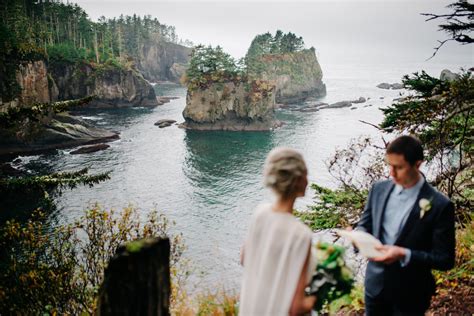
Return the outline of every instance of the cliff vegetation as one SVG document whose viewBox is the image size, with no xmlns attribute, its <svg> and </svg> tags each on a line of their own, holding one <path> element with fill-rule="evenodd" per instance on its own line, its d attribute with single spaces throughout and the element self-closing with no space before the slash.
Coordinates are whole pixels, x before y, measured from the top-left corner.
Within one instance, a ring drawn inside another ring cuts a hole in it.
<svg viewBox="0 0 474 316">
<path fill-rule="evenodd" d="M 268 33 L 257 35 L 252 42 L 245 57 L 245 63 L 249 77 L 272 82 L 276 87 L 276 103 L 293 103 L 302 101 L 309 97 L 320 97 L 326 95 L 326 88 L 322 80 L 322 70 L 316 57 L 315 48 L 305 49 L 303 39 L 290 32 L 285 34 L 281 30 L 277 30 L 274 36 Z"/>
<path fill-rule="evenodd" d="M 192 44 L 189 40 L 184 42 L 178 38 L 174 27 L 160 23 L 157 19 L 150 16 L 122 16 L 112 19 L 100 18 L 98 22 L 92 22 L 82 8 L 76 4 L 55 1 L 7 0 L 0 3 L 0 79 L 0 95 L 3 103 L 13 100 L 21 93 L 21 87 L 16 77 L 21 65 L 30 62 L 41 60 L 46 61 L 51 65 L 75 65 L 79 63 L 87 63 L 93 68 L 105 63 L 116 68 L 124 68 L 132 60 L 136 63 L 146 59 L 146 46 L 151 41 L 175 45 L 179 43 Z M 186 63 L 186 58 L 182 57 L 179 61 Z M 172 59 L 167 67 L 174 66 Z"/>
</svg>

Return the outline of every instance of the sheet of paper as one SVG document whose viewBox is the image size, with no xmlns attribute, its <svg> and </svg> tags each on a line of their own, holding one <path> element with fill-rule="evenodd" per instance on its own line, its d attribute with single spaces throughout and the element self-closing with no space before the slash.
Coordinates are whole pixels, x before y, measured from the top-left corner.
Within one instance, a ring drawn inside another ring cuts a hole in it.
<svg viewBox="0 0 474 316">
<path fill-rule="evenodd" d="M 360 254 L 368 258 L 371 258 L 383 255 L 381 251 L 375 249 L 376 245 L 377 246 L 383 245 L 378 239 L 371 235 L 365 232 L 355 230 L 351 231 L 341 230 L 337 230 L 336 233 L 342 237 L 346 238 L 352 241 L 359 250 Z"/>
</svg>

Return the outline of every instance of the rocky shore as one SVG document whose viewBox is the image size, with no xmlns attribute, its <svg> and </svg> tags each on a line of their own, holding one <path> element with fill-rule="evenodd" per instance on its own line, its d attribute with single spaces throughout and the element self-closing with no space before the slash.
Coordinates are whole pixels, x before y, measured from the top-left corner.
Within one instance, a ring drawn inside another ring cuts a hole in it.
<svg viewBox="0 0 474 316">
<path fill-rule="evenodd" d="M 19 154 L 36 154 L 50 151 L 55 149 L 75 147 L 81 145 L 109 142 L 118 139 L 119 135 L 117 132 L 109 131 L 95 127 L 84 121 L 76 117 L 65 114 L 55 115 L 48 123 L 44 125 L 35 133 L 34 138 L 25 140 L 19 138 L 5 130 L 0 130 L 0 156 L 15 156 Z"/>
</svg>

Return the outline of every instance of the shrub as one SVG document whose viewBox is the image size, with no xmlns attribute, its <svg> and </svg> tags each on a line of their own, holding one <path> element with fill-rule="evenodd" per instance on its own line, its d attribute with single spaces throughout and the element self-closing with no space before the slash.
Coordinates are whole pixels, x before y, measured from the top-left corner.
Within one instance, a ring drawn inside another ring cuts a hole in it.
<svg viewBox="0 0 474 316">
<path fill-rule="evenodd" d="M 141 219 L 138 209 L 131 207 L 124 208 L 121 212 L 105 210 L 96 205 L 87 210 L 81 218 L 72 224 L 59 226 L 48 231 L 46 223 L 47 216 L 38 210 L 26 224 L 21 224 L 15 221 L 9 221 L 0 230 L 0 300 L 0 314 L 39 314 L 44 312 L 66 314 L 94 313 L 96 307 L 99 287 L 103 280 L 105 267 L 119 245 L 134 240 L 144 238 L 166 236 L 172 223 L 163 215 L 153 211 L 148 214 L 145 220 Z M 181 234 L 169 236 L 171 243 L 170 261 L 173 286 L 182 285 L 183 279 L 188 275 L 186 262 L 180 259 L 185 248 Z M 173 293 L 178 297 L 180 290 L 174 289 Z"/>
<path fill-rule="evenodd" d="M 314 204 L 310 206 L 308 210 L 295 212 L 295 215 L 299 217 L 314 230 L 351 226 L 357 223 L 363 210 L 369 190 L 373 183 L 379 180 L 387 178 L 386 167 L 384 166 L 383 151 L 374 145 L 374 141 L 367 137 L 363 137 L 351 141 L 347 148 L 340 149 L 336 150 L 334 156 L 328 161 L 327 165 L 329 173 L 334 177 L 339 185 L 337 189 L 331 189 L 312 183 L 311 188 L 315 191 Z"/>
<path fill-rule="evenodd" d="M 229 295 L 223 290 L 220 291 L 210 292 L 199 294 L 196 302 L 197 306 L 197 310 L 196 315 L 202 315 L 229 316 L 238 315 L 238 303 L 237 297 L 233 295 Z"/>
<path fill-rule="evenodd" d="M 470 278 L 474 275 L 474 215 L 470 213 L 467 223 L 464 228 L 459 228 L 456 233 L 456 252 L 455 265 L 454 269 L 447 271 L 435 271 L 436 282 L 439 284 L 443 284 L 447 285 L 454 281 L 461 280 L 466 280 Z"/>
<path fill-rule="evenodd" d="M 52 45 L 47 47 L 47 54 L 49 61 L 56 62 L 63 62 L 74 63 L 86 60 L 88 60 L 90 56 L 84 48 L 75 48 L 73 45 L 64 43 L 65 44 L 60 44 Z"/>
<path fill-rule="evenodd" d="M 312 183 L 311 188 L 315 190 L 314 204 L 310 206 L 308 211 L 296 211 L 295 215 L 299 217 L 314 230 L 326 229 L 340 227 L 347 227 L 357 222 L 364 206 L 368 191 L 358 191 L 348 187 L 332 190 Z"/>
</svg>

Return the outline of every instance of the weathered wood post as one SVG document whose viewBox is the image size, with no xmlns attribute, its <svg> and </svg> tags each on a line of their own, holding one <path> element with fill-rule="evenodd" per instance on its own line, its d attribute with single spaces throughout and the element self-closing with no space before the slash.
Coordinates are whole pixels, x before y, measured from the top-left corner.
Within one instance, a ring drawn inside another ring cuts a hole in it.
<svg viewBox="0 0 474 316">
<path fill-rule="evenodd" d="M 169 315 L 170 283 L 170 269 L 169 265 L 170 243 L 168 238 L 151 238 L 131 242 L 118 248 L 116 254 L 110 261 L 105 273 L 104 280 L 100 292 L 98 314 L 102 316 L 109 315 L 157 315 L 161 316 Z"/>
</svg>

